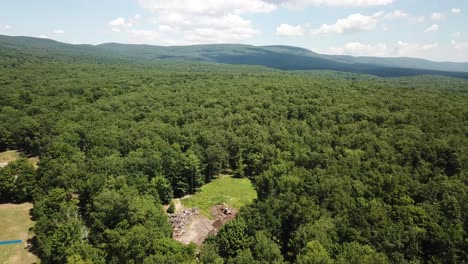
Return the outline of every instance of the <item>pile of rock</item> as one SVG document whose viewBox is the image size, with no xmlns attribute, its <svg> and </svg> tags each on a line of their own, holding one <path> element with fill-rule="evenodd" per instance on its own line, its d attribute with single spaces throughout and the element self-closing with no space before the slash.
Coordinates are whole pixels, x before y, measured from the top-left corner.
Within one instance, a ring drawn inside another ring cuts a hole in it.
<svg viewBox="0 0 468 264">
<path fill-rule="evenodd" d="M 173 228 L 173 235 L 174 237 L 178 237 L 184 234 L 185 231 L 184 231 L 193 218 L 193 216 L 198 214 L 199 210 L 198 208 L 190 208 L 192 209 L 187 209 L 182 212 L 183 213 L 175 214 L 170 214 L 169 217 L 171 223 Z"/>
</svg>

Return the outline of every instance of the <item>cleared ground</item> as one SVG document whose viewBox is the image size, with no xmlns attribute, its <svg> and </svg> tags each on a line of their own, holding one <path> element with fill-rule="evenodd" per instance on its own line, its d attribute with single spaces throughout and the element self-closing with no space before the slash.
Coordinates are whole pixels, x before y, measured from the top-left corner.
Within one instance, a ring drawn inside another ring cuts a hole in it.
<svg viewBox="0 0 468 264">
<path fill-rule="evenodd" d="M 5 166 L 9 163 L 14 161 L 20 158 L 21 156 L 21 152 L 17 150 L 7 150 L 9 151 L 0 152 L 0 168 L 4 167 Z M 37 157 L 28 157 L 29 161 L 37 168 L 37 163 L 39 162 L 39 158 Z"/>
<path fill-rule="evenodd" d="M 228 176 L 220 176 L 220 178 L 214 180 L 208 184 L 202 186 L 198 192 L 193 195 L 181 199 L 182 206 L 190 208 L 197 207 L 205 216 L 212 217 L 211 212 L 213 206 L 219 205 L 224 203 L 233 208 L 237 209 L 252 202 L 257 196 L 255 189 L 254 189 L 250 180 L 246 178 L 239 179 Z"/>
<path fill-rule="evenodd" d="M 237 211 L 241 207 L 250 203 L 257 197 L 256 193 L 249 179 L 236 179 L 229 176 L 221 176 L 221 177 L 204 186 L 196 194 L 186 196 L 180 199 L 174 199 L 174 203 L 176 208 L 175 213 L 181 213 L 185 210 L 191 208 L 199 208 L 200 213 L 193 216 L 193 218 L 184 230 L 183 234 L 173 238 L 184 244 L 188 244 L 192 242 L 200 246 L 209 234 L 216 234 L 222 226 L 228 221 L 236 217 Z M 232 211 L 230 215 L 225 215 L 222 210 L 222 204 L 226 204 Z"/>
<path fill-rule="evenodd" d="M 22 204 L 0 204 L 0 241 L 11 240 L 22 240 L 22 244 L 8 245 L 0 245 L 0 263 L 24 264 L 39 263 L 39 261 L 37 257 L 28 251 L 27 246 L 27 240 L 33 236 L 28 230 L 35 224 L 31 219 L 29 212 L 33 205 L 30 203 L 24 203 Z"/>
<path fill-rule="evenodd" d="M 15 150 L 10 150 L 8 151 L 0 152 L 0 168 L 5 166 L 10 162 L 14 161 L 20 158 L 20 152 Z"/>
</svg>

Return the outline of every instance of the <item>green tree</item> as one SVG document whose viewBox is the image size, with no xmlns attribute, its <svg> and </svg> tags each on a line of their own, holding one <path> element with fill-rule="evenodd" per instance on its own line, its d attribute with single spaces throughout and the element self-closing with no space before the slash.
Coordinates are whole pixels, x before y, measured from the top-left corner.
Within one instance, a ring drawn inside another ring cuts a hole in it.
<svg viewBox="0 0 468 264">
<path fill-rule="evenodd" d="M 296 263 L 301 264 L 332 264 L 333 262 L 328 253 L 320 243 L 320 242 L 319 242 L 315 240 L 308 242 L 306 246 L 302 249 L 300 253 L 297 257 L 296 259 Z"/>
<path fill-rule="evenodd" d="M 256 260 L 260 263 L 277 263 L 275 264 L 283 263 L 283 257 L 279 248 L 277 244 L 268 237 L 263 231 L 258 231 L 255 235 L 252 252 Z"/>
<path fill-rule="evenodd" d="M 199 259 L 200 263 L 207 264 L 223 264 L 224 262 L 223 258 L 221 258 L 217 252 L 217 248 L 212 244 L 208 243 L 208 244 L 205 243 L 201 249 Z"/>
<path fill-rule="evenodd" d="M 171 184 L 167 179 L 162 176 L 157 176 L 153 178 L 152 177 L 150 184 L 150 188 L 155 191 L 155 195 L 157 195 L 161 201 L 162 203 L 166 204 L 170 202 L 174 195 L 173 194 L 173 190 Z"/>
<path fill-rule="evenodd" d="M 17 160 L 10 163 L 5 167 L 0 169 L 0 201 L 7 202 L 15 202 L 30 201 L 32 198 L 34 190 L 36 187 L 36 172 L 34 166 L 30 162 L 30 161 L 24 158 L 21 158 Z"/>
<path fill-rule="evenodd" d="M 385 264 L 389 262 L 385 254 L 376 252 L 373 248 L 367 245 L 362 245 L 354 242 L 344 244 L 340 253 L 337 257 L 337 263 L 342 264 L 340 263 L 360 264 L 358 263 L 365 264 Z"/>
<path fill-rule="evenodd" d="M 226 256 L 233 257 L 240 253 L 243 249 L 249 248 L 251 242 L 249 238 L 246 233 L 246 225 L 245 221 L 241 218 L 237 218 L 225 224 L 221 229 L 219 233 L 216 238 L 216 242 L 218 246 L 219 250 L 221 256 L 228 257 Z"/>
</svg>

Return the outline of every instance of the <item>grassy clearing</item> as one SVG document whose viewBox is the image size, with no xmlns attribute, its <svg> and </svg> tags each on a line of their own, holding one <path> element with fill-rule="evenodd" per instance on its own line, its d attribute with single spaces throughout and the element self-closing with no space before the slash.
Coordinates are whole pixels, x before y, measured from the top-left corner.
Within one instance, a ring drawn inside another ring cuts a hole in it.
<svg viewBox="0 0 468 264">
<path fill-rule="evenodd" d="M 16 150 L 7 150 L 9 151 L 0 152 L 0 167 L 4 167 L 5 166 L 9 163 L 14 161 L 18 159 L 22 156 L 22 153 L 20 151 Z M 37 169 L 37 165 L 39 161 L 39 158 L 37 157 L 28 157 L 28 159 Z"/>
<path fill-rule="evenodd" d="M 20 152 L 15 150 L 10 150 L 8 151 L 0 152 L 0 163 L 6 164 L 10 162 L 14 161 L 20 158 Z"/>
<path fill-rule="evenodd" d="M 25 248 L 27 239 L 32 237 L 29 230 L 34 224 L 30 217 L 29 211 L 32 207 L 32 203 L 25 203 L 21 204 L 0 204 L 0 241 L 9 240 L 22 240 L 22 244 L 8 245 L 0 245 L 0 263 L 17 263 L 21 264 L 38 263 L 39 261 L 37 257 L 29 252 Z"/>
<path fill-rule="evenodd" d="M 197 193 L 181 200 L 182 204 L 186 207 L 198 207 L 201 211 L 201 212 L 207 216 L 211 216 L 210 211 L 213 206 L 225 203 L 231 207 L 237 209 L 252 202 L 257 196 L 256 192 L 252 185 L 250 180 L 246 178 L 238 179 L 227 176 L 222 176 L 219 178 L 214 180 L 208 184 L 204 185 Z"/>
</svg>

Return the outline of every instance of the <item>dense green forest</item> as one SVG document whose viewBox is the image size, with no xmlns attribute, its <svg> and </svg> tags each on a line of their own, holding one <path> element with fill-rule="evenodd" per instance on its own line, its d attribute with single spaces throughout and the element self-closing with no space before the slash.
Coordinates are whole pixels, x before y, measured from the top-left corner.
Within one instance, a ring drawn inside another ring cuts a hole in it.
<svg viewBox="0 0 468 264">
<path fill-rule="evenodd" d="M 41 157 L 37 171 L 23 158 L 0 169 L 0 202 L 34 201 L 34 248 L 43 263 L 376 263 L 468 263 L 468 81 L 436 76 L 387 79 L 361 75 L 330 72 L 284 72 L 257 67 L 233 66 L 188 62 L 82 61 L 60 60 L 3 50 L 0 62 L 0 150 L 19 149 L 28 154 Z M 237 218 L 224 226 L 218 235 L 208 239 L 200 250 L 193 245 L 185 246 L 171 239 L 171 226 L 161 206 L 172 198 L 192 193 L 223 171 L 230 171 L 236 177 L 248 177 L 253 181 L 259 197 L 249 206 L 242 208 Z"/>
</svg>

